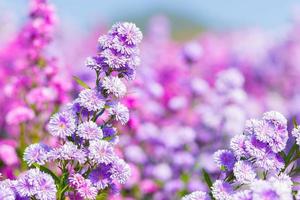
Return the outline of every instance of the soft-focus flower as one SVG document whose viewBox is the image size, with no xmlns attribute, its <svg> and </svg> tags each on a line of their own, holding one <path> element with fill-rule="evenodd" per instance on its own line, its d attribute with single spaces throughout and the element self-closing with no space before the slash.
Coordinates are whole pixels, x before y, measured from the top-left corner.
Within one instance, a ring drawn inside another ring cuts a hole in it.
<svg viewBox="0 0 300 200">
<path fill-rule="evenodd" d="M 188 195 L 184 196 L 181 200 L 209 200 L 209 197 L 208 196 L 205 192 L 197 191 L 195 192 L 194 192 Z"/>
<path fill-rule="evenodd" d="M 30 109 L 26 107 L 22 106 L 19 106 L 11 110 L 10 111 L 7 115 L 6 118 L 6 122 L 11 125 L 17 125 L 23 122 L 25 122 L 33 119 L 35 115 L 33 111 Z"/>
<path fill-rule="evenodd" d="M 121 184 L 127 183 L 126 182 L 129 178 L 131 174 L 131 170 L 129 165 L 122 159 L 116 159 L 112 164 L 112 166 L 110 170 L 111 174 L 111 178 L 115 180 Z"/>
</svg>

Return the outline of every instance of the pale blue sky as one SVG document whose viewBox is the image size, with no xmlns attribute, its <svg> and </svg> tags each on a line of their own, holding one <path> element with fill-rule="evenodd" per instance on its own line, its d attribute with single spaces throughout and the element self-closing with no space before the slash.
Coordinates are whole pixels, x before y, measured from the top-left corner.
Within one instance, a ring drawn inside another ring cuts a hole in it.
<svg viewBox="0 0 300 200">
<path fill-rule="evenodd" d="M 79 27 L 90 27 L 97 22 L 102 21 L 112 22 L 119 20 L 125 20 L 129 19 L 137 22 L 141 18 L 145 19 L 153 13 L 172 13 L 198 24 L 203 24 L 215 28 L 222 29 L 235 28 L 243 26 L 262 26 L 266 28 L 279 28 L 289 22 L 291 18 L 291 13 L 292 7 L 300 3 L 298 0 L 204 0 L 130 0 L 49 0 L 56 5 L 60 19 L 64 22 L 68 22 Z M 26 14 L 27 8 L 27 0 L 1 0 L 0 5 L 4 5 L 4 7 L 18 14 L 20 18 Z"/>
</svg>

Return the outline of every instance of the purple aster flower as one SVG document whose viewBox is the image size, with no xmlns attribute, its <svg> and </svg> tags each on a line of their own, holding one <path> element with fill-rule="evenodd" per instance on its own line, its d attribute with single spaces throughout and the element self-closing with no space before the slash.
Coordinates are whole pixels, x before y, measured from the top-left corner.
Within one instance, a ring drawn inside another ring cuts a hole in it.
<svg viewBox="0 0 300 200">
<path fill-rule="evenodd" d="M 244 135 L 237 135 L 232 138 L 230 143 L 230 147 L 234 154 L 238 159 L 242 157 L 245 157 L 247 154 L 245 148 L 245 144 L 246 136 Z"/>
<path fill-rule="evenodd" d="M 85 199 L 89 199 L 93 200 L 96 199 L 97 193 L 98 193 L 97 189 L 93 186 L 90 180 L 86 179 L 84 183 L 78 188 L 77 187 L 77 191 L 81 197 Z"/>
<path fill-rule="evenodd" d="M 118 102 L 118 103 L 112 105 L 110 109 L 109 107 L 109 111 L 108 111 L 110 115 L 115 116 L 113 117 L 117 120 L 115 121 L 120 121 L 122 125 L 126 124 L 129 120 L 129 111 L 127 107 L 122 104 Z"/>
<path fill-rule="evenodd" d="M 112 163 L 116 157 L 114 151 L 112 144 L 104 140 L 93 140 L 92 142 L 91 140 L 89 147 L 88 146 L 89 153 L 89 157 L 94 163 L 101 164 L 101 163 L 108 164 Z"/>
<path fill-rule="evenodd" d="M 213 184 L 211 190 L 213 197 L 217 200 L 230 200 L 233 193 L 233 189 L 231 185 L 228 183 L 221 180 L 216 180 Z"/>
<path fill-rule="evenodd" d="M 38 173 L 40 174 L 36 177 L 37 187 L 36 193 L 35 195 L 37 199 L 44 200 L 56 200 L 56 195 L 57 191 L 56 186 L 52 177 L 49 175 L 45 173 L 41 172 Z"/>
<path fill-rule="evenodd" d="M 255 136 L 251 136 L 248 140 L 245 141 L 245 147 L 247 154 L 255 158 L 260 158 L 265 157 L 266 154 L 271 151 L 270 147 L 265 143 L 258 140 L 257 139 Z"/>
<path fill-rule="evenodd" d="M 234 175 L 235 176 L 237 181 L 242 184 L 248 184 L 254 181 L 256 174 L 251 163 L 250 162 L 239 160 L 241 161 L 236 162 L 233 169 Z"/>
<path fill-rule="evenodd" d="M 96 58 L 91 57 L 87 57 L 85 62 L 85 66 L 86 66 L 92 69 L 96 70 L 100 70 L 101 68 L 101 67 L 97 62 L 95 59 Z"/>
<path fill-rule="evenodd" d="M 15 108 L 11 110 L 10 110 L 6 116 L 6 120 L 7 124 L 12 125 L 17 125 L 23 122 L 33 119 L 35 115 L 34 112 L 30 109 L 26 107 L 22 106 L 19 106 Z"/>
<path fill-rule="evenodd" d="M 85 179 L 81 174 L 77 173 L 75 174 L 73 174 L 69 176 L 69 182 L 71 186 L 71 187 L 76 188 L 78 188 L 85 183 Z"/>
<path fill-rule="evenodd" d="M 110 34 L 119 36 L 127 45 L 136 45 L 140 43 L 143 37 L 142 33 L 138 27 L 133 23 L 125 22 L 121 23 L 118 23 L 113 26 L 110 32 Z"/>
<path fill-rule="evenodd" d="M 125 96 L 127 90 L 125 85 L 121 80 L 120 78 L 116 77 L 104 77 L 103 81 L 102 82 L 102 86 L 105 91 L 109 94 L 111 94 L 115 96 L 116 98 L 120 98 L 124 96 Z"/>
<path fill-rule="evenodd" d="M 73 160 L 77 161 L 81 164 L 83 164 L 86 162 L 87 158 L 87 154 L 85 150 L 83 149 L 78 148 L 74 143 L 67 141 L 64 145 L 58 148 L 51 150 L 48 155 L 49 160 Z"/>
<path fill-rule="evenodd" d="M 216 163 L 221 169 L 224 168 L 229 171 L 232 170 L 236 161 L 236 159 L 232 151 L 228 150 L 218 150 L 218 151 L 214 153 L 214 160 Z"/>
<path fill-rule="evenodd" d="M 187 62 L 191 63 L 195 62 L 199 60 L 203 54 L 203 49 L 199 42 L 194 41 L 186 44 L 183 48 L 183 54 Z"/>
<path fill-rule="evenodd" d="M 111 164 L 105 165 L 107 164 L 102 164 L 100 165 L 90 173 L 88 178 L 92 183 L 98 190 L 102 190 L 109 186 L 112 182 L 111 174 L 110 170 L 111 168 Z"/>
<path fill-rule="evenodd" d="M 43 144 L 37 143 L 39 144 L 32 144 L 25 149 L 24 156 L 23 155 L 24 162 L 25 160 L 30 167 L 33 163 L 36 163 L 40 165 L 44 165 L 48 158 L 48 155 L 47 155 L 50 150 L 51 149 L 47 146 Z"/>
<path fill-rule="evenodd" d="M 0 199 L 3 200 L 15 200 L 15 194 L 13 190 L 8 186 L 7 185 L 2 183 L 1 181 L 0 183 Z"/>
<path fill-rule="evenodd" d="M 252 191 L 250 190 L 243 190 L 245 191 L 240 191 L 234 194 L 232 200 L 253 200 L 253 198 Z"/>
<path fill-rule="evenodd" d="M 276 154 L 272 152 L 266 153 L 263 157 L 257 158 L 255 162 L 255 166 L 260 167 L 266 170 L 273 170 L 278 171 L 282 169 L 285 166 L 284 161 L 279 154 Z"/>
<path fill-rule="evenodd" d="M 126 182 L 131 175 L 131 170 L 129 165 L 122 159 L 116 159 L 112 164 L 112 166 L 110 170 L 111 176 L 111 178 L 117 181 L 118 183 L 122 184 L 126 183 Z"/>
<path fill-rule="evenodd" d="M 74 117 L 71 113 L 65 111 L 63 112 L 57 113 L 52 116 L 47 126 L 48 129 L 51 135 L 56 136 L 64 139 L 65 137 L 70 136 L 75 132 L 76 128 L 76 121 Z"/>
<path fill-rule="evenodd" d="M 185 196 L 180 200 L 209 200 L 209 198 L 207 194 L 207 193 L 200 191 L 195 191 L 197 192 L 192 192 L 192 193 Z"/>
<path fill-rule="evenodd" d="M 18 193 L 21 197 L 26 197 L 35 195 L 37 190 L 37 183 L 36 179 L 39 174 L 39 170 L 35 169 L 31 169 L 23 173 L 19 176 L 15 185 L 15 188 Z"/>
<path fill-rule="evenodd" d="M 79 136 L 84 139 L 89 140 L 99 139 L 103 138 L 103 134 L 101 129 L 95 122 L 91 121 L 87 121 L 85 122 L 84 122 L 78 126 L 78 130 L 77 132 L 78 136 Z"/>
<path fill-rule="evenodd" d="M 86 89 L 82 91 L 81 91 L 79 95 L 78 102 L 81 106 L 85 108 L 89 111 L 96 111 L 101 109 L 104 108 L 105 104 L 105 100 L 102 96 L 100 92 L 99 92 L 95 89 Z"/>
<path fill-rule="evenodd" d="M 292 192 L 290 188 L 284 184 L 282 184 L 277 181 L 270 182 L 265 180 L 257 180 L 251 184 L 251 188 L 253 192 L 253 200 L 291 200 L 293 199 L 292 194 Z"/>
<path fill-rule="evenodd" d="M 129 60 L 126 56 L 122 55 L 115 51 L 111 49 L 104 49 L 100 54 L 100 58 L 103 59 L 103 64 L 108 66 L 109 67 L 113 69 L 119 69 L 126 66 L 128 64 Z"/>
</svg>

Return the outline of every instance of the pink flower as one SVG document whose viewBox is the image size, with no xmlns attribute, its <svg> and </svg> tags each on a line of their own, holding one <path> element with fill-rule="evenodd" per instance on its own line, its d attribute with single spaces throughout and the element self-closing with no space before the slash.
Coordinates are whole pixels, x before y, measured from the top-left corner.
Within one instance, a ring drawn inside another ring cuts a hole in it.
<svg viewBox="0 0 300 200">
<path fill-rule="evenodd" d="M 19 106 L 15 108 L 11 110 L 10 110 L 6 116 L 6 122 L 10 125 L 16 125 L 29 120 L 33 119 L 35 115 L 33 111 L 30 109 L 24 106 Z"/>
</svg>

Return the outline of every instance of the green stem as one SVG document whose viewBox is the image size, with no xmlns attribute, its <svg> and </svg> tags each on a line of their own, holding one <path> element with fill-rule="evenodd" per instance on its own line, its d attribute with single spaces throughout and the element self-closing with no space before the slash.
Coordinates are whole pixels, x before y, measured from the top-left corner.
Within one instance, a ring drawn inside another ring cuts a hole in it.
<svg viewBox="0 0 300 200">
<path fill-rule="evenodd" d="M 27 166 L 25 162 L 24 160 L 23 162 L 22 156 L 23 158 L 23 154 L 26 148 L 25 132 L 26 128 L 24 123 L 21 123 L 20 126 L 20 130 L 19 145 L 19 153 L 22 161 L 21 162 L 21 170 L 26 170 Z"/>
</svg>

